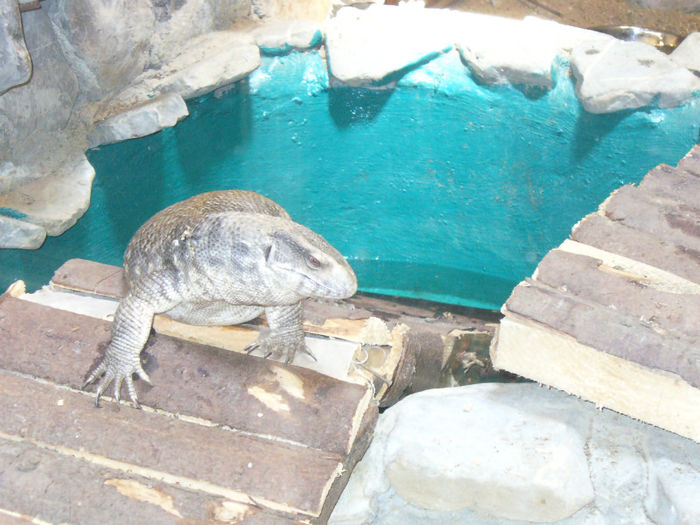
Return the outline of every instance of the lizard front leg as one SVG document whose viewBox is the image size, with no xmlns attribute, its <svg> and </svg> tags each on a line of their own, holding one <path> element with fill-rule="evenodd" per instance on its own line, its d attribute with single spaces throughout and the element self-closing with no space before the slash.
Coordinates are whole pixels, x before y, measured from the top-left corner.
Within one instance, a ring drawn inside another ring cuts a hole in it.
<svg viewBox="0 0 700 525">
<path fill-rule="evenodd" d="M 150 383 L 150 379 L 142 367 L 140 360 L 140 354 L 149 336 L 155 313 L 168 311 L 176 302 L 163 293 L 158 279 L 152 278 L 129 292 L 121 301 L 116 311 L 112 331 L 112 339 L 101 362 L 92 372 L 83 385 L 83 389 L 102 376 L 97 386 L 95 404 L 98 408 L 101 395 L 110 384 L 114 381 L 114 397 L 118 405 L 120 401 L 120 393 L 122 382 L 126 383 L 128 394 L 135 407 L 140 408 L 133 382 L 133 373 Z"/>
<path fill-rule="evenodd" d="M 297 351 L 307 353 L 315 360 L 314 356 L 307 348 L 304 340 L 303 323 L 303 303 L 299 302 L 291 305 L 265 307 L 265 313 L 270 330 L 268 335 L 260 335 L 257 341 L 246 348 L 248 353 L 258 349 L 262 351 L 265 357 L 279 358 L 284 357 L 287 364 L 292 362 Z"/>
</svg>

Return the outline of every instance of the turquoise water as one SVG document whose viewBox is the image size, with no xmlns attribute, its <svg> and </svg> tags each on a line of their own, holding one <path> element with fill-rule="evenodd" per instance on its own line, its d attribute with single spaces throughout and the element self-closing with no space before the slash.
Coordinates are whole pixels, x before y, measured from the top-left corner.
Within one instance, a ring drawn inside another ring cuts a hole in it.
<svg viewBox="0 0 700 525">
<path fill-rule="evenodd" d="M 250 189 L 265 194 L 285 207 L 295 219 L 322 234 L 350 260 L 358 275 L 361 290 L 395 294 L 487 308 L 498 308 L 516 283 L 531 274 L 540 258 L 566 238 L 572 226 L 622 184 L 638 181 L 658 163 L 675 164 L 698 140 L 700 116 L 699 101 L 669 111 L 653 108 L 595 116 L 580 108 L 565 63 L 555 65 L 556 86 L 549 92 L 477 85 L 454 52 L 444 55 L 402 77 L 393 91 L 329 87 L 325 63 L 316 52 L 264 58 L 262 68 L 227 91 L 188 101 L 190 116 L 174 127 L 144 138 L 102 147 L 87 153 L 96 171 L 91 207 L 77 225 L 58 238 L 49 238 L 39 251 L 0 250 L 1 287 L 21 278 L 33 289 L 43 285 L 66 259 L 80 257 L 117 265 L 132 234 L 148 217 L 169 204 L 204 191 L 228 188 Z"/>
</svg>

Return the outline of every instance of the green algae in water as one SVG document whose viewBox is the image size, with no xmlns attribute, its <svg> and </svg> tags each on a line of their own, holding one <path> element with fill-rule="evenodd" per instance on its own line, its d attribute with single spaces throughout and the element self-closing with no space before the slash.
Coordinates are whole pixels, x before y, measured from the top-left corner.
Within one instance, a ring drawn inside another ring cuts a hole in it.
<svg viewBox="0 0 700 525">
<path fill-rule="evenodd" d="M 587 114 L 579 105 L 565 64 L 555 65 L 556 87 L 545 93 L 501 86 L 477 85 L 454 52 L 444 55 L 403 76 L 394 91 L 340 87 L 329 89 L 325 63 L 317 53 L 294 53 L 279 57 L 265 57 L 259 70 L 227 91 L 188 101 L 190 116 L 176 126 L 150 136 L 92 150 L 87 154 L 96 171 L 91 207 L 75 227 L 37 251 L 0 251 L 3 288 L 21 277 L 32 290 L 48 282 L 54 270 L 69 258 L 78 257 L 120 265 L 124 248 L 137 228 L 158 210 L 194 194 L 215 189 L 239 188 L 257 191 L 282 204 L 295 219 L 323 235 L 346 256 L 356 270 L 361 290 L 415 297 L 487 308 L 499 308 L 517 282 L 529 275 L 546 252 L 566 239 L 572 226 L 622 184 L 638 181 L 658 163 L 674 164 L 697 142 L 700 107 L 696 102 L 671 110 L 648 109 L 604 115 Z"/>
</svg>

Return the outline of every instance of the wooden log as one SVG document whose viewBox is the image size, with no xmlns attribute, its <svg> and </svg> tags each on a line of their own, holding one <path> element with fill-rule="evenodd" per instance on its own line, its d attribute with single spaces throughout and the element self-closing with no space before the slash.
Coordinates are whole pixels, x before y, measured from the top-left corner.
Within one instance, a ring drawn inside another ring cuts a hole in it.
<svg viewBox="0 0 700 525">
<path fill-rule="evenodd" d="M 110 323 L 5 295 L 0 300 L 0 442 L 24 443 L 119 472 L 119 479 L 133 480 L 132 475 L 207 495 L 207 508 L 219 508 L 218 512 L 248 515 L 246 522 L 261 514 L 259 523 L 300 521 L 322 523 L 330 513 L 352 469 L 368 446 L 377 412 L 370 387 L 336 380 L 309 370 L 245 356 L 160 335 L 151 338 L 145 364 L 155 386 L 138 385 L 144 410 L 113 411 L 113 404 L 99 410 L 93 407 L 92 394 L 77 390 L 90 367 L 94 365 L 109 340 Z M 26 513 L 22 503 L 9 511 Z"/>
<path fill-rule="evenodd" d="M 624 186 L 613 193 L 604 206 L 604 214 L 614 221 L 618 221 L 627 226 L 673 242 L 695 252 L 700 252 L 700 209 L 679 202 L 656 197 L 632 186 Z"/>
<path fill-rule="evenodd" d="M 700 284 L 700 258 L 697 252 L 663 238 L 649 233 L 640 231 L 598 214 L 590 214 L 574 227 L 571 237 L 576 242 L 602 250 L 606 252 L 621 255 L 631 260 L 635 260 L 653 267 L 660 268 L 693 282 Z"/>
<path fill-rule="evenodd" d="M 456 307 L 439 312 L 432 304 L 416 302 L 409 304 L 363 295 L 358 295 L 345 301 L 308 300 L 305 304 L 305 331 L 310 334 L 357 343 L 357 350 L 346 366 L 347 380 L 358 380 L 371 383 L 377 399 L 382 406 L 388 406 L 407 393 L 437 386 L 458 349 L 475 340 L 474 348 L 483 348 L 480 358 L 476 360 L 484 373 L 495 374 L 488 361 L 488 354 L 480 340 L 491 339 L 499 314 Z M 79 259 L 72 259 L 63 264 L 54 274 L 51 283 L 54 288 L 116 299 L 126 294 L 121 268 Z M 257 338 L 260 320 L 242 326 L 224 327 L 195 327 L 173 321 L 164 316 L 156 316 L 154 327 L 157 332 L 192 341 L 240 352 Z M 303 363 L 311 368 L 318 369 L 313 363 Z"/>
<path fill-rule="evenodd" d="M 700 442 L 700 237 L 700 149 L 696 147 L 676 168 L 662 165 L 649 172 L 639 187 L 625 186 L 614 192 L 601 206 L 599 211 L 585 218 L 572 229 L 572 238 L 545 256 L 533 276 L 515 289 L 503 308 L 504 316 L 490 350 L 494 366 L 547 384 Z"/>
<path fill-rule="evenodd" d="M 4 524 L 53 523 L 77 523 L 85 525 L 101 525 L 118 522 L 128 515 L 133 522 L 163 525 L 179 522 L 204 524 L 217 521 L 248 524 L 290 525 L 296 521 L 266 511 L 259 507 L 231 501 L 203 490 L 185 488 L 174 484 L 93 462 L 66 449 L 59 449 L 43 443 L 32 443 L 21 437 L 0 438 L 0 472 L 0 522 Z"/>
</svg>

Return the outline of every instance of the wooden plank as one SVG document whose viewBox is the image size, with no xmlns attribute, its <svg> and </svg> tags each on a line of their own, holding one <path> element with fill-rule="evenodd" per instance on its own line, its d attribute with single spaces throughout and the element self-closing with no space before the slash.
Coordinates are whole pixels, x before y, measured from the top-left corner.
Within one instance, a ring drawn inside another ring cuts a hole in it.
<svg viewBox="0 0 700 525">
<path fill-rule="evenodd" d="M 97 410 L 90 406 L 84 394 L 0 371 L 0 411 L 3 415 L 0 430 L 4 439 L 18 438 L 42 448 L 83 459 L 98 465 L 177 485 L 190 490 L 201 491 L 243 504 L 256 506 L 292 517 L 312 517 L 320 514 L 330 486 L 342 472 L 342 462 L 339 456 L 266 438 L 183 420 L 151 410 Z"/>
<path fill-rule="evenodd" d="M 151 336 L 145 352 L 145 367 L 153 382 L 153 388 L 137 380 L 140 399 L 145 405 L 171 412 L 190 415 L 247 432 L 268 434 L 273 433 L 278 437 L 339 454 L 348 453 L 366 417 L 373 418 L 376 411 L 371 405 L 371 392 L 367 387 L 338 381 L 306 369 L 292 366 L 287 367 L 259 358 L 237 354 L 160 335 Z M 0 300 L 0 367 L 78 389 L 110 341 L 111 323 L 39 305 L 4 295 Z"/>
<path fill-rule="evenodd" d="M 409 304 L 361 294 L 342 301 L 309 300 L 305 302 L 305 332 L 361 344 L 353 363 L 349 363 L 348 375 L 372 384 L 376 399 L 386 407 L 408 393 L 435 386 L 452 356 L 471 339 L 475 340 L 475 346 L 484 346 L 480 340 L 492 338 L 500 313 L 414 301 Z M 56 272 L 51 282 L 54 288 L 117 298 L 125 292 L 120 268 L 78 259 L 66 261 Z M 240 351 L 257 337 L 256 327 L 247 326 L 221 327 L 195 327 L 170 320 L 164 316 L 157 316 L 154 325 L 156 331 L 188 340 Z M 483 354 L 485 374 L 495 374 L 488 364 L 488 354 Z M 367 359 L 368 354 L 380 354 L 384 359 Z M 256 319 L 255 323 L 258 327 L 262 321 Z"/>
<path fill-rule="evenodd" d="M 490 350 L 495 367 L 505 369 L 592 401 L 599 407 L 606 407 L 658 426 L 700 442 L 700 389 L 693 387 L 676 375 L 628 361 L 583 344 L 572 337 L 538 323 L 508 316 L 501 321 L 496 339 Z"/>
<path fill-rule="evenodd" d="M 635 229 L 598 214 L 591 214 L 574 227 L 571 235 L 572 239 L 578 242 L 599 248 L 608 252 L 618 254 L 670 272 L 700 285 L 700 252 L 675 243 L 664 237 L 658 237 L 650 233 Z"/>
<path fill-rule="evenodd" d="M 573 296 L 579 299 L 596 303 L 603 307 L 635 319 L 658 332 L 664 331 L 691 338 L 700 338 L 700 294 L 694 293 L 670 292 L 659 288 L 659 283 L 648 276 L 604 264 L 601 260 L 560 250 L 551 250 L 538 266 L 535 277 L 536 281 L 558 290 L 564 295 Z"/>
<path fill-rule="evenodd" d="M 652 170 L 647 174 L 639 185 L 639 189 L 646 193 L 668 197 L 685 204 L 693 208 L 700 208 L 700 177 L 695 176 L 681 169 L 673 168 L 667 165 L 662 164 Z"/>
<path fill-rule="evenodd" d="M 689 341 L 658 332 L 651 327 L 629 316 L 625 316 L 612 309 L 578 299 L 544 287 L 535 281 L 528 284 L 522 284 L 517 287 L 504 306 L 506 314 L 511 313 L 523 318 L 533 320 L 558 332 L 568 334 L 582 344 L 608 353 L 614 356 L 651 368 L 658 368 L 677 375 L 695 387 L 700 387 L 700 369 L 697 365 L 700 360 L 700 348 Z"/>
<path fill-rule="evenodd" d="M 614 192 L 604 205 L 604 214 L 613 221 L 618 221 L 625 225 L 670 241 L 696 252 L 700 252 L 700 209 L 676 202 L 653 197 L 637 188 L 630 186 L 625 186 Z"/>
<path fill-rule="evenodd" d="M 0 508 L 1 523 L 59 523 L 74 523 L 84 525 L 103 525 L 130 515 L 133 521 L 154 525 L 180 523 L 210 523 L 216 520 L 249 524 L 290 525 L 296 521 L 263 510 L 262 508 L 235 502 L 198 490 L 190 490 L 156 479 L 143 477 L 97 464 L 53 449 L 40 447 L 19 436 L 8 439 L 0 438 Z"/>
<path fill-rule="evenodd" d="M 697 145 L 679 162 L 678 167 L 681 169 L 696 176 L 700 176 L 700 145 Z"/>
</svg>

